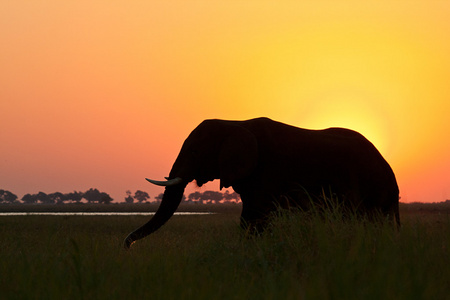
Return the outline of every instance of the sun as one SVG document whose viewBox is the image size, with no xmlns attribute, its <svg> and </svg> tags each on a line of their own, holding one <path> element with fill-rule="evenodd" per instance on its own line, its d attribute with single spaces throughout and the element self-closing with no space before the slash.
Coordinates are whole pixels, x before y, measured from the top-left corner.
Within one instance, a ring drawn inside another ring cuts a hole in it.
<svg viewBox="0 0 450 300">
<path fill-rule="evenodd" d="M 332 127 L 341 127 L 355 130 L 363 135 L 374 144 L 379 151 L 383 154 L 389 153 L 392 146 L 392 132 L 390 115 L 381 104 L 378 106 L 376 101 L 371 101 L 365 96 L 353 94 L 349 91 L 344 93 L 334 91 L 329 94 L 322 97 L 321 101 L 317 101 L 315 105 L 311 106 L 301 117 L 303 126 L 307 126 L 312 129 L 322 129 Z"/>
</svg>

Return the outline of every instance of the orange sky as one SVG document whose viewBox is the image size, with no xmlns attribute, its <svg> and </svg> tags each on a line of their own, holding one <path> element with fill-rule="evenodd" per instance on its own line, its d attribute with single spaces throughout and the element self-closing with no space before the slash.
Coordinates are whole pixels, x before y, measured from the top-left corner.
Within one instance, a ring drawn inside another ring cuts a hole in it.
<svg viewBox="0 0 450 300">
<path fill-rule="evenodd" d="M 0 2 L 0 188 L 9 190 L 21 197 L 26 193 L 84 190 L 93 187 L 109 193 L 117 201 L 123 201 L 126 190 L 142 189 L 155 196 L 164 190 L 145 183 L 144 177 L 160 179 L 167 175 L 183 141 L 194 127 L 206 118 L 243 119 L 263 116 L 304 128 L 348 127 L 361 132 L 376 145 L 394 169 L 400 186 L 402 202 L 450 200 L 450 17 L 450 3 L 446 1 L 114 1 L 15 1 Z"/>
</svg>

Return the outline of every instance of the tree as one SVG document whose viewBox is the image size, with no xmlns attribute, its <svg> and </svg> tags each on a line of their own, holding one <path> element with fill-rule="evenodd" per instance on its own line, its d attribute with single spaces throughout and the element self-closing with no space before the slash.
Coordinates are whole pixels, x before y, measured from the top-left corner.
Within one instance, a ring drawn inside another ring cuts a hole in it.
<svg viewBox="0 0 450 300">
<path fill-rule="evenodd" d="M 202 194 L 201 198 L 202 200 L 207 201 L 214 203 L 218 203 L 223 199 L 223 195 L 221 192 L 213 191 L 206 191 Z"/>
<path fill-rule="evenodd" d="M 47 194 L 43 192 L 39 192 L 38 194 L 27 194 L 23 196 L 22 201 L 25 203 L 29 203 L 27 204 L 42 202 L 40 203 L 49 204 L 54 203 L 54 202 Z"/>
<path fill-rule="evenodd" d="M 18 197 L 14 194 L 9 191 L 8 191 L 1 189 L 0 190 L 0 202 L 7 202 L 11 203 L 15 202 Z"/>
<path fill-rule="evenodd" d="M 202 193 L 201 193 L 197 191 L 195 192 L 194 192 L 188 195 L 189 202 L 190 201 L 198 201 L 202 203 L 203 203 L 202 197 Z"/>
<path fill-rule="evenodd" d="M 29 194 L 25 194 L 22 198 L 21 200 L 25 203 L 29 204 L 36 203 L 38 201 L 37 196 L 36 194 L 33 195 Z"/>
<path fill-rule="evenodd" d="M 240 198 L 239 194 L 235 192 L 231 193 L 229 191 L 225 191 L 224 195 L 223 193 L 224 199 L 226 202 L 230 202 L 234 200 L 236 202 L 240 202 Z"/>
<path fill-rule="evenodd" d="M 132 191 L 128 190 L 126 192 L 127 197 L 125 197 L 125 202 L 128 203 L 132 203 L 134 202 L 134 198 L 131 196 L 131 192 Z"/>
<path fill-rule="evenodd" d="M 134 198 L 140 203 L 144 202 L 145 201 L 150 198 L 149 194 L 146 192 L 142 192 L 144 191 L 137 190 L 135 193 Z"/>
<path fill-rule="evenodd" d="M 100 195 L 99 199 L 99 203 L 110 204 L 113 200 L 113 198 L 108 194 L 104 192 L 101 192 Z"/>
<path fill-rule="evenodd" d="M 43 192 L 39 192 L 37 195 L 37 200 L 44 204 L 51 204 L 55 203 L 54 200 L 51 199 L 47 194 Z"/>
<path fill-rule="evenodd" d="M 157 202 L 161 202 L 164 194 L 162 193 L 158 194 L 160 195 L 154 197 L 156 201 Z"/>
<path fill-rule="evenodd" d="M 111 198 L 109 194 L 102 192 L 101 192 L 97 189 L 95 189 L 91 188 L 83 194 L 83 198 L 85 198 L 89 203 L 94 202 L 107 204 L 111 203 L 112 200 L 113 202 L 113 198 Z"/>
<path fill-rule="evenodd" d="M 55 192 L 55 193 L 48 194 L 49 201 L 52 203 L 62 204 L 65 199 L 65 195 L 59 192 Z"/>
<path fill-rule="evenodd" d="M 70 193 L 64 194 L 64 201 L 73 201 L 77 203 L 79 203 L 83 197 L 83 194 L 84 193 L 75 191 Z"/>
<path fill-rule="evenodd" d="M 91 188 L 83 194 L 83 198 L 84 198 L 89 202 L 87 203 L 96 202 L 100 202 L 101 194 L 98 189 L 95 189 Z"/>
<path fill-rule="evenodd" d="M 206 191 L 202 193 L 197 191 L 192 193 L 188 195 L 188 201 L 203 203 L 207 202 L 214 203 L 218 203 L 223 200 L 223 195 L 221 192 L 213 191 Z"/>
</svg>

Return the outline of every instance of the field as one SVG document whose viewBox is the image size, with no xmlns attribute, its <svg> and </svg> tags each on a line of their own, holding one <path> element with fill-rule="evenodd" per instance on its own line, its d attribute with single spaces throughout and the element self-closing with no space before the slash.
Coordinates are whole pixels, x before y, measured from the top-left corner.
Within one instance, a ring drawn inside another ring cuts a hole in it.
<svg viewBox="0 0 450 300">
<path fill-rule="evenodd" d="M 0 298 L 5 299 L 271 299 L 448 299 L 450 292 L 450 211 L 447 206 L 431 205 L 401 205 L 402 227 L 400 232 L 388 227 L 355 220 L 345 221 L 331 211 L 327 218 L 305 213 L 283 214 L 275 221 L 271 231 L 258 238 L 244 238 L 238 226 L 239 205 L 220 206 L 192 205 L 182 210 L 214 211 L 218 214 L 199 216 L 175 216 L 161 229 L 147 238 L 134 244 L 129 252 L 122 248 L 123 237 L 149 219 L 144 216 L 18 216 L 0 217 Z M 63 206 L 56 210 L 128 210 L 152 210 L 151 204 L 143 207 L 118 205 L 86 206 Z M 25 206 L 0 206 L 0 211 L 12 211 L 23 210 Z M 46 208 L 36 205 L 26 208 L 33 211 L 55 209 L 56 205 Z"/>
</svg>

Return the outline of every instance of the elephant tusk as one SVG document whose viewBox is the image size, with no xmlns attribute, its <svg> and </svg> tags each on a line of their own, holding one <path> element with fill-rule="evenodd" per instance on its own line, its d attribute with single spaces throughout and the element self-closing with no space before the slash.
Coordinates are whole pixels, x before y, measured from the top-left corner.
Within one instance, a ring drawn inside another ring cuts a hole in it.
<svg viewBox="0 0 450 300">
<path fill-rule="evenodd" d="M 149 182 L 159 186 L 172 186 L 180 184 L 183 180 L 181 179 L 183 178 L 177 177 L 173 179 L 167 179 L 167 181 L 158 181 L 146 178 L 147 182 L 148 180 Z"/>
</svg>

